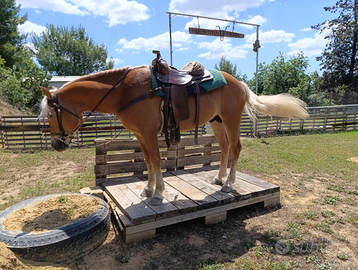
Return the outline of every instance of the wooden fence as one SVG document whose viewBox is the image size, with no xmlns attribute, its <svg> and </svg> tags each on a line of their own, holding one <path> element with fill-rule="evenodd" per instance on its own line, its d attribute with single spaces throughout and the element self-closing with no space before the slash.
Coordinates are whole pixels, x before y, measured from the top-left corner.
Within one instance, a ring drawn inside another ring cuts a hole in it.
<svg viewBox="0 0 358 270">
<path fill-rule="evenodd" d="M 322 107 L 309 107 L 310 118 L 303 120 L 291 120 L 280 118 L 259 115 L 257 120 L 253 121 L 245 114 L 243 115 L 240 130 L 240 135 L 244 137 L 262 137 L 284 135 L 289 135 L 297 133 L 302 134 L 315 132 L 319 133 L 358 129 L 358 104 L 354 105 L 349 105 Z M 49 126 L 46 118 L 39 118 L 36 116 L 0 116 L 0 144 L 4 149 L 19 150 L 42 149 L 51 149 L 50 142 Z M 119 133 L 119 138 L 130 138 L 135 136 L 127 130 L 122 129 L 120 121 L 113 115 L 101 114 L 96 113 L 87 120 L 82 130 L 75 135 L 73 145 L 84 146 L 93 146 L 95 139 L 101 139 L 112 138 Z M 208 124 L 199 128 L 199 134 L 212 133 L 211 127 Z M 183 135 L 193 135 L 193 131 L 183 133 Z"/>
<path fill-rule="evenodd" d="M 292 135 L 290 134 L 322 133 L 346 130 L 353 130 L 358 129 L 358 104 L 353 105 L 330 106 L 324 107 L 310 107 L 309 110 L 310 118 L 303 120 L 290 120 L 281 118 L 266 116 L 259 116 L 256 122 L 256 127 L 254 133 L 256 137 L 263 136 Z"/>
</svg>

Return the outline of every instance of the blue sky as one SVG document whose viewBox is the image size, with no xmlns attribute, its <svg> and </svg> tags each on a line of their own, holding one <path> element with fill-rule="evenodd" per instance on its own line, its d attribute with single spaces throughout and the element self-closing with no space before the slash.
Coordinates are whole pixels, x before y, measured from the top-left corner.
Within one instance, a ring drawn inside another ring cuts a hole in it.
<svg viewBox="0 0 358 270">
<path fill-rule="evenodd" d="M 337 17 L 339 15 L 324 11 L 324 7 L 334 5 L 336 1 L 332 0 L 222 0 L 215 1 L 201 0 L 95 0 L 16 0 L 16 4 L 21 4 L 21 14 L 28 13 L 28 21 L 19 27 L 20 33 L 27 33 L 34 32 L 38 34 L 46 29 L 46 24 L 51 24 L 68 27 L 81 25 L 96 43 L 106 45 L 108 52 L 108 56 L 114 58 L 116 62 L 115 69 L 129 65 L 133 67 L 145 64 L 150 65 L 154 55 L 150 52 L 154 49 L 158 49 L 162 52 L 162 56 L 169 62 L 170 58 L 169 41 L 169 18 L 168 11 L 172 12 L 224 19 L 242 22 L 247 22 L 260 25 L 259 39 L 262 46 L 259 51 L 259 63 L 270 63 L 281 51 L 287 58 L 302 51 L 309 59 L 309 72 L 319 71 L 319 62 L 314 58 L 321 54 L 327 42 L 324 38 L 325 33 L 321 34 L 311 28 L 311 26 Z M 219 63 L 221 56 L 235 64 L 240 72 L 247 75 L 249 79 L 253 77 L 256 65 L 256 54 L 252 49 L 252 45 L 256 38 L 256 28 L 230 23 L 180 16 L 172 17 L 173 65 L 179 69 L 189 62 L 196 60 L 204 64 L 209 70 Z M 245 39 L 226 38 L 222 41 L 217 37 L 191 35 L 188 30 L 188 26 L 212 29 L 224 28 L 229 25 L 228 30 L 245 34 Z"/>
</svg>

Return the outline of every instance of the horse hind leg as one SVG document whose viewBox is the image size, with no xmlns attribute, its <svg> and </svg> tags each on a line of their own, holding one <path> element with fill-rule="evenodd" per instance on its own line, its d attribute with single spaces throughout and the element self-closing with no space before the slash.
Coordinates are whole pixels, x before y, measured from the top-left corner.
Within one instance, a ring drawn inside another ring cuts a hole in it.
<svg viewBox="0 0 358 270">
<path fill-rule="evenodd" d="M 229 147 L 229 143 L 226 131 L 224 126 L 222 122 L 216 121 L 214 121 L 210 123 L 210 124 L 217 140 L 218 141 L 221 152 L 220 167 L 218 173 L 214 178 L 211 183 L 214 184 L 220 185 L 223 183 L 223 179 L 227 176 L 227 167 L 228 161 Z"/>
</svg>

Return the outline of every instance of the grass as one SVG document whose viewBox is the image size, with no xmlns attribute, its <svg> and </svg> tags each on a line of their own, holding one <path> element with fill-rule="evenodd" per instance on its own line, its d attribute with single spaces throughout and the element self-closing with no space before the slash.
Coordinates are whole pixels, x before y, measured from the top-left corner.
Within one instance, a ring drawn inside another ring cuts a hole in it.
<svg viewBox="0 0 358 270">
<path fill-rule="evenodd" d="M 192 265 L 192 269 L 216 270 L 243 269 L 247 270 L 306 269 L 348 269 L 339 267 L 339 263 L 349 263 L 354 257 L 355 244 L 349 241 L 350 235 L 343 228 L 358 225 L 358 215 L 356 211 L 358 196 L 358 164 L 347 159 L 358 156 L 358 131 L 330 134 L 323 134 L 242 140 L 243 149 L 238 164 L 238 169 L 246 173 L 279 176 L 287 182 L 280 182 L 282 196 L 286 196 L 287 186 L 302 197 L 315 192 L 311 185 L 314 181 L 324 187 L 323 191 L 318 193 L 316 198 L 305 205 L 301 205 L 292 212 L 289 219 L 282 217 L 280 227 L 273 227 L 262 224 L 261 238 L 255 239 L 241 239 L 236 249 L 246 251 L 229 262 L 222 262 L 218 254 L 213 252 L 216 257 L 198 261 Z M 56 167 L 59 161 L 71 161 L 81 164 L 94 159 L 95 149 L 73 149 L 60 153 L 52 151 L 14 154 L 0 149 L 0 183 L 4 186 L 17 185 L 15 167 L 30 172 L 40 164 L 48 164 L 48 168 Z M 12 193 L 0 193 L 0 211 L 20 201 L 34 197 L 53 193 L 70 192 L 77 192 L 82 188 L 88 186 L 94 186 L 95 180 L 92 166 L 73 177 L 50 183 L 44 180 L 21 186 L 18 194 Z M 286 254 L 279 257 L 276 250 L 278 243 L 287 243 L 288 249 Z M 339 250 L 327 251 L 333 244 L 344 245 L 348 248 L 343 252 Z M 154 269 L 158 268 L 159 262 L 151 261 L 147 268 Z M 255 216 L 254 212 L 247 220 Z M 1 204 L 2 200 L 9 201 Z M 328 258 L 331 253 L 335 255 Z M 257 244 L 258 239 L 262 244 Z M 352 252 L 347 251 L 350 247 Z"/>
<path fill-rule="evenodd" d="M 49 169 L 59 166 L 56 164 L 60 161 L 71 161 L 80 164 L 94 159 L 94 148 L 90 149 L 71 149 L 61 153 L 53 151 L 29 152 L 22 152 L 14 154 L 3 149 L 0 149 L 0 183 L 4 184 L 8 187 L 15 185 L 19 186 L 18 181 L 20 176 L 16 176 L 17 174 L 30 172 L 28 177 L 31 177 L 31 171 L 40 165 L 46 165 L 45 170 L 51 170 Z M 7 192 L 0 190 L 0 211 L 2 211 L 12 205 L 24 200 L 39 196 L 56 193 L 67 192 L 79 192 L 80 189 L 87 186 L 94 186 L 95 178 L 93 170 L 93 166 L 71 178 L 68 178 L 61 181 L 55 181 L 50 183 L 45 180 L 39 180 L 32 184 L 22 184 L 18 194 L 9 196 Z M 45 178 L 52 177 L 50 172 Z M 6 200 L 9 202 L 1 203 L 1 200 Z M 12 173 L 8 174 L 10 170 Z"/>
<path fill-rule="evenodd" d="M 345 180 L 348 183 L 358 179 L 357 164 L 346 159 L 358 156 L 358 146 L 357 142 L 358 134 L 356 131 L 342 133 L 309 135 L 301 136 L 294 136 L 270 138 L 251 140 L 242 140 L 243 149 L 238 164 L 239 170 L 246 170 L 261 173 L 267 173 L 296 174 L 305 173 L 306 177 L 320 173 L 326 173 Z"/>
</svg>

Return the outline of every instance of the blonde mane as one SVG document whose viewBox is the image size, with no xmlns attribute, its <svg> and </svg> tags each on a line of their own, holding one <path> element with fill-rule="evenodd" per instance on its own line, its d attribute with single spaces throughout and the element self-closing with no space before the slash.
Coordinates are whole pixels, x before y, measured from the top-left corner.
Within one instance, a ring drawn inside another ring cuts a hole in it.
<svg viewBox="0 0 358 270">
<path fill-rule="evenodd" d="M 48 116 L 50 112 L 50 110 L 48 104 L 48 100 L 46 96 L 45 95 L 41 102 L 40 107 L 41 111 L 39 115 L 39 119 L 40 118 L 48 117 Z"/>
<path fill-rule="evenodd" d="M 61 88 L 65 87 L 73 83 L 81 81 L 93 81 L 97 79 L 97 77 L 105 75 L 110 75 L 120 73 L 120 75 L 124 71 L 131 67 L 129 66 L 128 66 L 126 67 L 115 69 L 101 71 L 94 73 L 86 75 L 81 76 L 81 77 L 69 82 L 65 83 Z"/>
<path fill-rule="evenodd" d="M 94 73 L 86 75 L 84 75 L 72 81 L 66 83 L 60 88 L 59 89 L 61 89 L 70 85 L 73 83 L 83 81 L 94 81 L 99 77 L 105 75 L 113 75 L 111 74 L 117 75 L 118 73 L 118 77 L 123 73 L 130 68 L 131 68 L 130 66 L 126 66 L 126 67 L 108 70 L 101 71 Z M 42 99 L 40 106 L 41 111 L 39 117 L 39 118 L 48 116 L 50 112 L 50 109 L 48 105 L 48 100 L 46 96 Z M 132 69 L 137 69 L 145 67 L 149 67 L 146 65 L 143 65 L 132 68 Z M 54 87 L 54 90 L 50 91 L 53 92 L 58 89 Z"/>
</svg>

